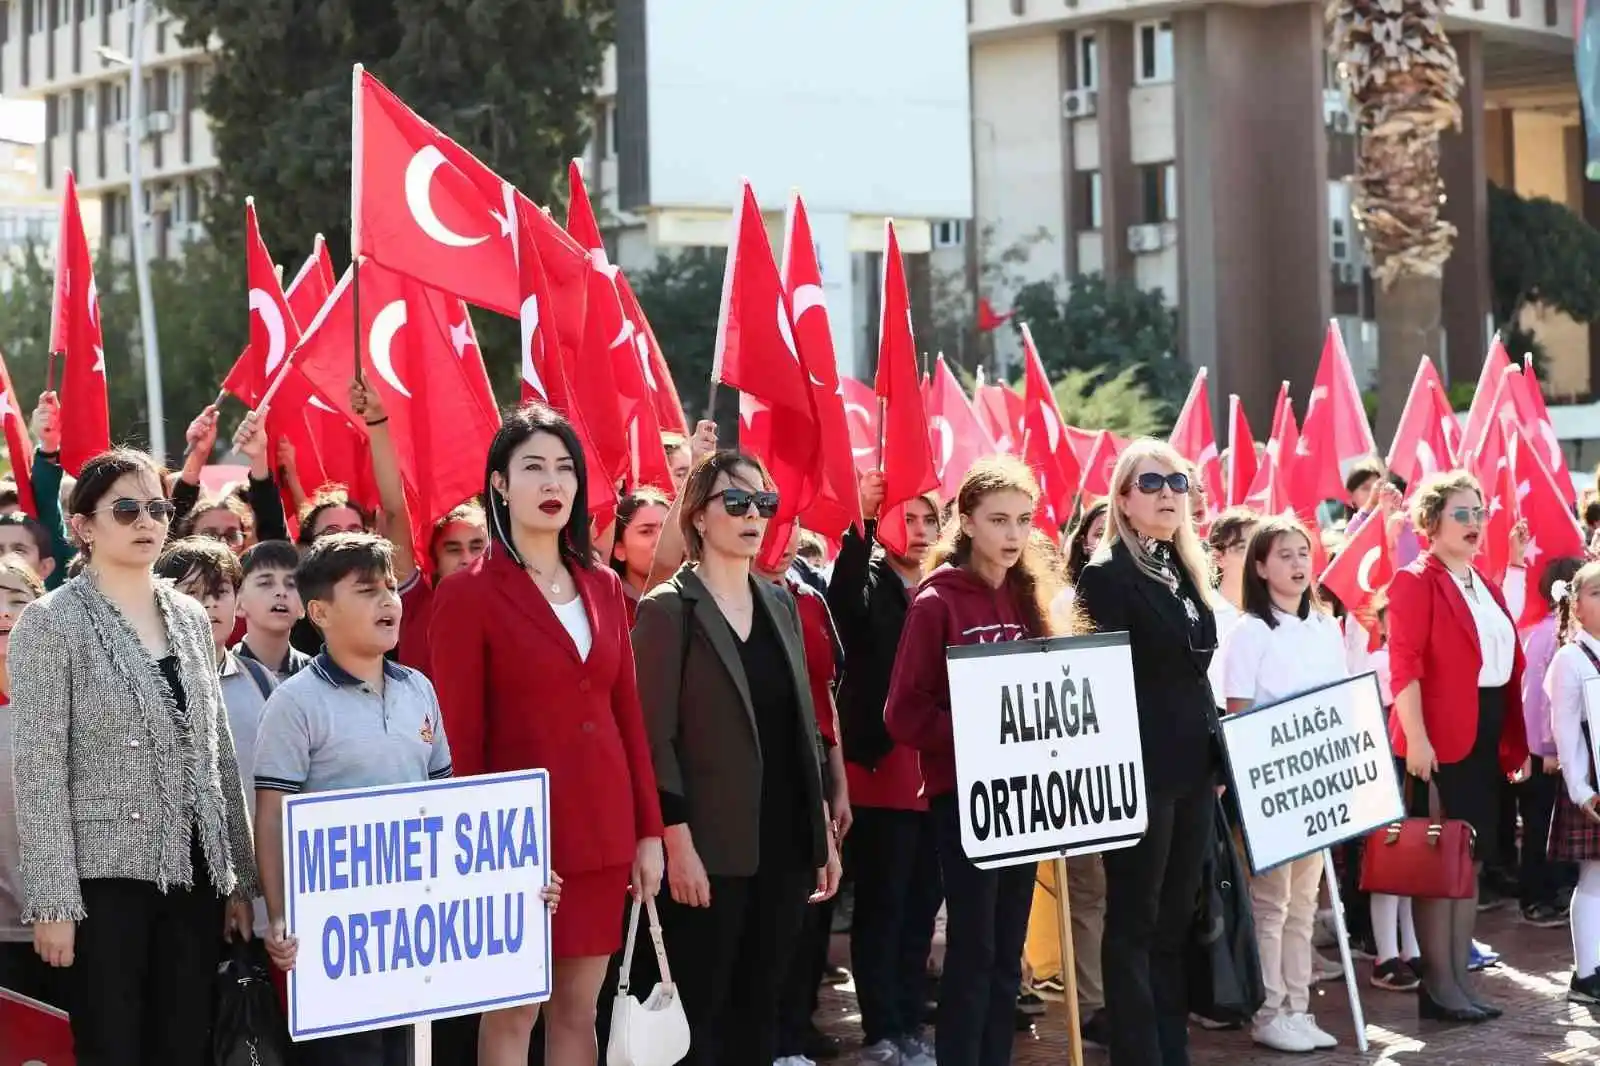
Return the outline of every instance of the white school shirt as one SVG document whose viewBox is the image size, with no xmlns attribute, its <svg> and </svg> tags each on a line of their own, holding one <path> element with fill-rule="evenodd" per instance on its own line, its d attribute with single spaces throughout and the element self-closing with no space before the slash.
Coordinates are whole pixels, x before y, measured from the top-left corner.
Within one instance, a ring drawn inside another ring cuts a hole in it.
<svg viewBox="0 0 1600 1066">
<path fill-rule="evenodd" d="M 1595 793 L 1590 784 L 1592 758 L 1582 730 L 1586 715 L 1583 690 L 1586 681 L 1600 676 L 1581 647 L 1574 643 L 1560 648 L 1552 660 L 1545 682 L 1550 701 L 1552 723 L 1562 775 L 1572 802 L 1581 807 Z M 1600 642 L 1581 631 L 1577 639 L 1600 655 Z"/>
<path fill-rule="evenodd" d="M 551 603 L 552 609 L 573 640 L 581 660 L 586 661 L 592 646 L 592 632 L 581 595 L 566 604 Z"/>
<path fill-rule="evenodd" d="M 1208 678 L 1213 692 L 1214 702 L 1219 709 L 1226 709 L 1223 668 L 1229 637 L 1238 627 L 1244 616 L 1241 611 L 1219 594 L 1213 605 L 1217 634 L 1217 646 L 1208 669 Z"/>
<path fill-rule="evenodd" d="M 1478 678 L 1478 688 L 1495 688 L 1508 684 L 1512 674 L 1517 639 L 1514 626 L 1506 611 L 1501 608 L 1487 588 L 1485 580 L 1474 568 L 1473 572 L 1473 589 L 1469 591 L 1464 581 L 1451 572 L 1451 578 L 1461 592 L 1473 617 L 1477 631 L 1482 661 Z"/>
<path fill-rule="evenodd" d="M 1349 676 L 1343 637 L 1336 619 L 1315 609 L 1305 619 L 1274 609 L 1276 627 L 1270 627 L 1257 615 L 1245 614 L 1224 649 L 1224 692 L 1227 699 L 1249 700 L 1252 704 L 1269 703 Z"/>
</svg>

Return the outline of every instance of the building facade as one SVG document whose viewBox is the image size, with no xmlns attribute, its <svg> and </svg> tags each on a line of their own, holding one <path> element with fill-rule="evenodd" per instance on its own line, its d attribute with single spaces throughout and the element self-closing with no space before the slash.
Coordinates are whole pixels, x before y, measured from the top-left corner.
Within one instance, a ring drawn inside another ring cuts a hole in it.
<svg viewBox="0 0 1600 1066">
<path fill-rule="evenodd" d="M 1329 58 L 1322 3 L 1146 3 L 1141 0 L 969 0 L 976 224 L 995 238 L 980 256 L 1042 233 L 1024 269 L 1036 281 L 1098 271 L 1161 291 L 1179 312 L 1183 352 L 1193 364 L 1211 369 L 1214 403 L 1238 392 L 1256 425 L 1269 420 L 1278 382 L 1287 379 L 1306 396 L 1329 318 L 1340 318 L 1358 373 L 1371 370 L 1376 359 L 1372 285 L 1352 215 L 1348 183 L 1355 161 L 1354 127 Z M 1475 380 L 1490 330 L 1486 181 L 1555 199 L 1583 211 L 1586 191 L 1573 73 L 1571 0 L 1467 0 L 1449 7 L 1449 26 L 1465 78 L 1463 128 L 1442 143 L 1447 217 L 1461 230 L 1445 278 L 1446 351 L 1436 355 L 1449 378 Z M 1555 393 L 1590 390 L 1588 330 L 1550 314 L 1535 324 L 1553 357 Z"/>
</svg>

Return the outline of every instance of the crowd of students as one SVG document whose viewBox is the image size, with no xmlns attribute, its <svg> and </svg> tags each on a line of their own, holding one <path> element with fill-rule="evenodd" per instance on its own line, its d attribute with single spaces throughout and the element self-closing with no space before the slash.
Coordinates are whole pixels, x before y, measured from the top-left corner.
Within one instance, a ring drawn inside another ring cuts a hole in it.
<svg viewBox="0 0 1600 1066">
<path fill-rule="evenodd" d="M 1210 518 L 1190 464 L 1160 440 L 1132 442 L 1111 471 L 1111 496 L 1079 513 L 1060 550 L 1033 522 L 1040 490 L 1025 464 L 1001 456 L 977 462 L 953 499 L 906 502 L 906 552 L 891 555 L 875 542 L 885 479 L 862 475 L 863 528 L 846 533 L 829 565 L 819 540 L 797 528 L 776 564 L 757 561 L 780 498 L 759 458 L 718 447 L 713 424 L 667 442 L 675 491 L 639 490 L 623 498 L 609 529 L 591 528 L 586 457 L 565 418 L 537 404 L 507 414 L 484 459 L 484 491 L 437 523 L 419 560 L 382 403 L 357 382 L 350 399 L 370 430 L 376 514 L 333 485 L 306 494 L 252 415 L 233 438 L 250 476 L 213 499 L 199 485 L 217 438 L 214 408 L 195 419 L 179 471 L 123 448 L 90 459 L 62 493 L 57 400 L 46 393 L 34 414 L 36 514 L 21 514 L 14 491 L 0 500 L 0 757 L 14 769 L 0 795 L 0 985 L 68 1009 L 81 1065 L 197 1066 L 208 1059 L 212 977 L 230 938 L 255 941 L 281 974 L 299 957 L 284 921 L 281 808 L 285 795 L 537 767 L 550 770 L 553 988 L 549 1002 L 435 1025 L 435 1062 L 591 1066 L 603 1045 L 630 897 L 654 896 L 699 1066 L 807 1066 L 842 1049 L 813 1024 L 841 880 L 854 900 L 848 926 L 865 1061 L 886 1066 L 1003 1066 L 1038 997 L 1062 995 L 1051 873 L 1026 866 L 980 871 L 962 852 L 945 649 L 1097 630 L 1129 633 L 1148 787 L 1149 831 L 1135 847 L 1067 862 L 1082 1030 L 1121 1066 L 1186 1063 L 1191 1011 L 1185 961 L 1222 777 L 1218 717 L 1371 669 L 1389 702 L 1397 765 L 1416 803 L 1475 824 L 1490 885 L 1515 861 L 1524 917 L 1546 926 L 1572 921 L 1575 1000 L 1600 1003 L 1600 803 L 1583 722 L 1582 685 L 1600 674 L 1600 563 L 1553 564 L 1540 589 L 1557 616 L 1519 640 L 1520 577 L 1502 592 L 1473 567 L 1485 515 L 1481 490 L 1466 474 L 1440 475 L 1403 500 L 1375 465 L 1352 474 L 1349 531 L 1380 520 L 1402 565 L 1384 603 L 1354 618 L 1318 590 L 1312 532 L 1293 519 L 1232 510 Z M 1416 992 L 1423 1016 L 1470 1023 L 1498 1015 L 1466 978 L 1487 956 L 1471 937 L 1480 902 L 1363 897 L 1377 988 Z M 1324 863 L 1314 855 L 1250 879 L 1265 1002 L 1250 1024 L 1254 1042 L 1288 1053 L 1335 1046 L 1310 1012 L 1310 986 L 1331 967 L 1313 947 Z M 298 1043 L 297 1063 L 402 1064 L 407 1033 L 393 1030 Z M 945 945 L 936 993 L 928 982 L 941 910 Z M 637 952 L 632 983 L 651 987 L 657 959 Z"/>
</svg>

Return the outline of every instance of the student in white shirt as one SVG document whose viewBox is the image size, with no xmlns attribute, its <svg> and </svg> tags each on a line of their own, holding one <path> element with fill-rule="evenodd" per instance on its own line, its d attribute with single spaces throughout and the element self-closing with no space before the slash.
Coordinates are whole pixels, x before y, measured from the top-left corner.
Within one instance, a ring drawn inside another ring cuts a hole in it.
<svg viewBox="0 0 1600 1066">
<path fill-rule="evenodd" d="M 1246 555 L 1250 538 L 1261 518 L 1259 513 L 1250 508 L 1240 506 L 1224 511 L 1210 527 L 1207 543 L 1218 577 L 1218 597 L 1213 606 L 1217 624 L 1219 651 L 1213 658 L 1209 674 L 1218 708 L 1227 707 L 1223 687 L 1223 668 L 1227 639 L 1242 619 L 1243 591 Z"/>
<path fill-rule="evenodd" d="M 1321 608 L 1313 580 L 1310 536 L 1297 519 L 1288 515 L 1264 519 L 1255 529 L 1248 546 L 1243 585 L 1243 617 L 1223 649 L 1225 693 L 1230 714 L 1277 700 L 1348 676 L 1342 635 L 1336 621 Z M 1318 1027 L 1308 1008 L 1314 956 L 1312 938 L 1323 867 L 1321 852 L 1277 866 L 1251 879 L 1251 898 L 1266 999 L 1255 1020 L 1253 1041 L 1279 1051 L 1302 1052 L 1336 1047 L 1336 1040 Z"/>
<path fill-rule="evenodd" d="M 1597 788 L 1590 733 L 1586 725 L 1584 683 L 1600 676 L 1600 561 L 1585 564 L 1565 589 L 1557 582 L 1551 593 L 1558 604 L 1560 648 L 1553 658 L 1547 676 L 1553 730 L 1565 788 L 1558 797 L 1549 837 L 1549 856 L 1552 860 L 1579 863 L 1579 881 L 1571 902 L 1570 919 L 1574 956 L 1574 968 L 1567 999 L 1578 1003 L 1600 1004 L 1600 793 Z"/>
</svg>

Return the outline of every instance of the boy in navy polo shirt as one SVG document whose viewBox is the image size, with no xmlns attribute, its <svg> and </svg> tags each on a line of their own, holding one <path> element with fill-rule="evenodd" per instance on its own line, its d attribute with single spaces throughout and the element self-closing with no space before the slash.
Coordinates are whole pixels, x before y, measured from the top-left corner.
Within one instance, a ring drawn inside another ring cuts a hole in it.
<svg viewBox="0 0 1600 1066">
<path fill-rule="evenodd" d="M 277 687 L 264 709 L 256 746 L 256 848 L 268 910 L 267 948 L 275 963 L 286 971 L 294 966 L 297 942 L 284 934 L 283 797 L 300 793 L 436 780 L 451 776 L 451 758 L 439 707 L 432 685 L 422 674 L 384 659 L 398 641 L 401 613 L 389 542 L 368 533 L 337 533 L 318 539 L 307 551 L 296 572 L 296 583 L 309 615 L 327 642 L 309 666 Z M 295 1046 L 299 1066 L 405 1066 L 409 1056 L 406 1028 L 312 1040 Z"/>
</svg>

